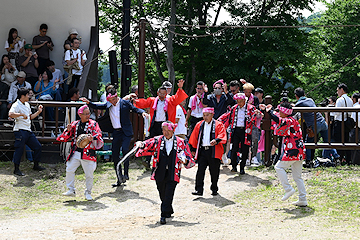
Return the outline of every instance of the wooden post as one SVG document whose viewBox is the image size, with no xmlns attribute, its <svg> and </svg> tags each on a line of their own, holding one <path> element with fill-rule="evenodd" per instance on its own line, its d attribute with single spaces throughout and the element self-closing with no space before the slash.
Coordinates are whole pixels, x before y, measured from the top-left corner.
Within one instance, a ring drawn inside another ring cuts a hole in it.
<svg viewBox="0 0 360 240">
<path fill-rule="evenodd" d="M 267 166 L 268 167 L 272 165 L 271 156 L 272 139 L 271 132 L 271 120 L 270 115 L 269 113 L 265 111 L 264 116 L 262 123 L 262 128 L 265 132 L 265 141 L 264 156 L 264 160 L 265 166 Z M 268 94 L 265 98 L 265 105 L 273 103 L 272 102 L 272 97 L 269 95 Z"/>
</svg>

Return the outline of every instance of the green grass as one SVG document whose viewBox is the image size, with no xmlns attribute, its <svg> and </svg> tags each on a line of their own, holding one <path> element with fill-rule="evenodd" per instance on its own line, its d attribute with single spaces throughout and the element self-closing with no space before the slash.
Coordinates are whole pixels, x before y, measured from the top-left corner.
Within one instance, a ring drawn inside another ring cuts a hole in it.
<svg viewBox="0 0 360 240">
<path fill-rule="evenodd" d="M 322 217 L 330 218 L 336 221 L 352 221 L 360 219 L 360 167 L 345 167 L 328 168 L 304 169 L 303 177 L 305 184 L 309 206 L 304 208 L 299 208 L 301 214 L 305 216 L 311 214 L 315 214 Z M 276 177 L 275 171 L 268 169 L 261 169 L 262 172 L 267 172 L 271 175 L 267 177 L 271 184 L 261 184 L 251 190 L 243 192 L 235 196 L 235 201 L 244 203 L 246 205 L 260 209 L 266 207 L 277 209 L 283 205 L 280 199 L 285 192 Z M 296 185 L 289 173 L 290 184 L 296 188 Z M 260 171 L 260 169 L 254 169 L 250 171 Z M 296 197 L 291 198 L 295 201 Z"/>
</svg>

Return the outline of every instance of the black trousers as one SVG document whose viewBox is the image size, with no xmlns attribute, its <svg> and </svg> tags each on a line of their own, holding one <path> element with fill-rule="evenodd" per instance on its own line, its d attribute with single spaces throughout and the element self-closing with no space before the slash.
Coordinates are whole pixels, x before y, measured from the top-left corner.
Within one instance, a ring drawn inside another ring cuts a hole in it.
<svg viewBox="0 0 360 240">
<path fill-rule="evenodd" d="M 162 203 L 160 208 L 161 210 L 161 217 L 169 217 L 174 213 L 172 205 L 175 189 L 177 185 L 177 181 L 170 180 L 170 178 L 168 173 L 166 173 L 166 177 L 162 180 L 160 181 L 156 180 L 156 183 L 160 198 Z"/>
<path fill-rule="evenodd" d="M 188 133 L 188 137 L 189 139 L 194 129 L 196 124 L 200 121 L 204 119 L 202 118 L 196 118 L 192 116 L 190 120 L 190 125 Z"/>
<path fill-rule="evenodd" d="M 340 143 L 342 142 L 342 134 L 344 134 L 344 139 L 345 143 L 349 143 L 350 142 L 349 133 L 350 132 L 345 129 L 344 128 L 343 132 L 341 128 L 342 123 L 341 121 L 335 121 L 334 124 L 333 134 L 333 138 L 335 142 Z M 340 156 L 340 160 L 344 158 L 345 157 L 347 163 L 350 164 L 351 160 L 351 150 L 343 150 L 337 149 L 337 151 Z M 344 127 L 345 128 L 345 125 Z"/>
<path fill-rule="evenodd" d="M 219 177 L 220 169 L 220 160 L 216 158 L 212 158 L 212 151 L 211 149 L 205 150 L 204 148 L 200 148 L 200 150 L 199 155 L 197 160 L 198 166 L 196 177 L 195 190 L 201 193 L 203 192 L 204 186 L 204 182 L 205 172 L 207 168 L 209 165 L 209 169 L 211 178 L 211 185 L 210 189 L 214 192 L 218 192 L 218 187 L 217 185 Z"/>
<path fill-rule="evenodd" d="M 239 151 L 239 145 L 241 142 L 241 149 L 240 149 L 242 156 L 241 155 L 240 170 L 244 169 L 249 153 L 249 146 L 245 144 L 245 128 L 243 127 L 236 127 L 232 135 L 231 136 L 232 145 L 231 156 L 231 164 L 233 169 L 237 169 L 237 154 Z"/>
</svg>

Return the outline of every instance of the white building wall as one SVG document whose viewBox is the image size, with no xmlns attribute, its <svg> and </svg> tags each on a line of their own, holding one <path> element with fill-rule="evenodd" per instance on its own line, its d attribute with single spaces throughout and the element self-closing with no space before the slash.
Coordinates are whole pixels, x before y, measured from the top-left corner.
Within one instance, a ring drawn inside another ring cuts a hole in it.
<svg viewBox="0 0 360 240">
<path fill-rule="evenodd" d="M 62 60 L 64 52 L 63 45 L 68 36 L 68 31 L 74 27 L 82 38 L 82 43 L 80 47 L 87 52 L 89 47 L 90 39 L 90 27 L 96 25 L 96 20 L 94 0 L 2 0 L 0 6 L 0 57 L 7 52 L 4 46 L 7 39 L 10 28 L 16 28 L 20 37 L 25 38 L 26 42 L 31 44 L 33 37 L 39 34 L 39 28 L 42 23 L 46 23 L 49 29 L 47 35 L 51 37 L 55 46 L 53 51 L 50 54 L 50 59 L 55 62 L 56 67 L 63 71 L 62 64 Z"/>
</svg>

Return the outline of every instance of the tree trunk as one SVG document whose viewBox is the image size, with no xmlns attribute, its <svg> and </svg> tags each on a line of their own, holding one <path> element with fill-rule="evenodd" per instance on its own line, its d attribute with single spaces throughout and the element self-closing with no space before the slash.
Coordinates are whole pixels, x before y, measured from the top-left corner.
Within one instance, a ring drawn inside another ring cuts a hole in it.
<svg viewBox="0 0 360 240">
<path fill-rule="evenodd" d="M 172 89 L 171 94 L 175 93 L 174 92 L 175 82 L 175 73 L 173 61 L 173 41 L 175 29 L 175 26 L 173 26 L 176 22 L 176 0 L 171 0 L 171 8 L 170 21 L 170 25 L 168 35 L 168 39 L 166 43 L 167 55 L 166 63 L 168 71 L 168 81 L 170 81 L 174 87 Z"/>
</svg>

